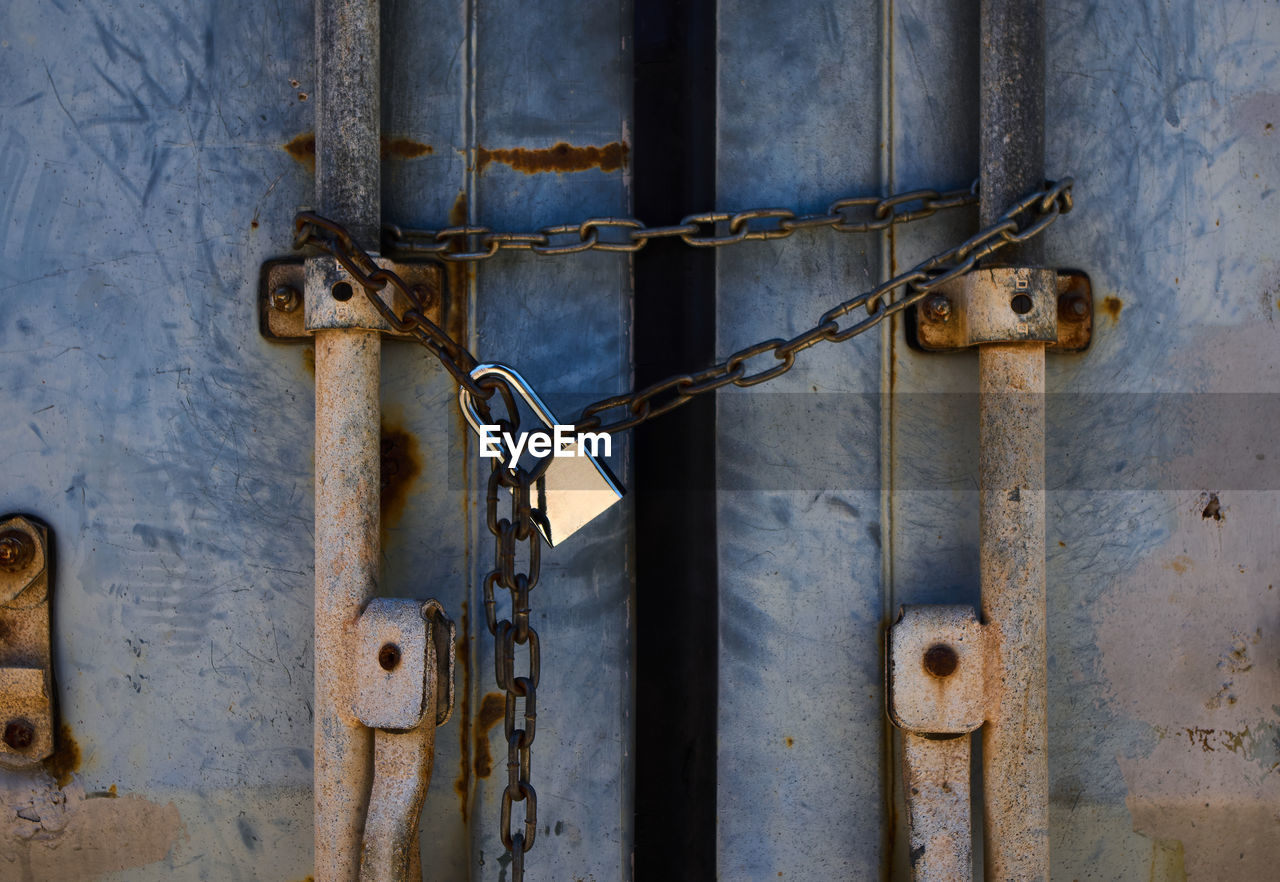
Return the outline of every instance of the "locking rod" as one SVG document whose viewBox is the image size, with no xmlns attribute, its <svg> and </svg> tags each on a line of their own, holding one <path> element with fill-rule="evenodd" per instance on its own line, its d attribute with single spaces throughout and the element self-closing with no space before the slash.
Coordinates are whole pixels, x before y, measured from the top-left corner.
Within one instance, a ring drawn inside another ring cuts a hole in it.
<svg viewBox="0 0 1280 882">
<path fill-rule="evenodd" d="M 378 582 L 380 511 L 380 333 L 370 329 L 331 329 L 315 333 L 316 424 L 315 445 L 315 530 L 314 739 L 315 879 L 319 882 L 355 882 L 359 865 L 361 837 L 371 784 L 372 733 L 355 719 L 350 700 L 355 691 L 350 669 L 350 644 L 357 619 Z M 315 9 L 317 60 L 316 159 L 316 209 L 345 226 L 361 246 L 377 250 L 380 222 L 379 3 L 375 0 L 316 0 Z M 309 297 L 334 296 L 330 291 L 306 292 Z"/>
<path fill-rule="evenodd" d="M 983 758 L 985 878 L 989 880 L 1047 880 L 1049 876 L 1046 645 L 1044 396 L 1045 386 L 1045 343 L 989 343 L 979 346 L 980 436 L 980 561 L 981 607 L 988 634 L 987 680 L 988 716 L 982 730 Z M 984 226 L 994 221 L 1006 205 L 1044 183 L 1044 0 L 981 0 L 980 220 Z M 1035 239 L 1002 253 L 1001 262 L 1035 266 L 1042 262 L 1041 240 Z"/>
</svg>

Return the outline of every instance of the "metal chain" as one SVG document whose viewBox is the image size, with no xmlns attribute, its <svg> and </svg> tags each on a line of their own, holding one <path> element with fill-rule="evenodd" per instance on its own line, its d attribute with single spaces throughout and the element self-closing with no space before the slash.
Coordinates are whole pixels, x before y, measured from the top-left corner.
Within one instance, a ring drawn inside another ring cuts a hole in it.
<svg viewBox="0 0 1280 882">
<path fill-rule="evenodd" d="M 542 255 L 568 255 L 590 250 L 635 253 L 654 239 L 677 237 L 692 247 L 714 247 L 749 241 L 787 238 L 798 230 L 828 227 L 839 232 L 865 233 L 928 217 L 941 210 L 978 203 L 977 180 L 969 188 L 941 192 L 923 188 L 886 197 L 860 196 L 842 198 L 831 203 L 825 213 L 799 214 L 788 209 L 762 208 L 733 212 L 705 212 L 686 216 L 676 225 L 650 227 L 633 217 L 595 217 L 582 222 L 543 227 L 534 232 L 495 232 L 487 226 L 463 225 L 434 230 L 405 228 L 394 224 L 384 224 L 384 246 L 388 254 L 430 254 L 449 262 L 475 262 L 492 258 L 502 251 L 530 251 Z M 714 227 L 728 223 L 727 234 L 719 234 Z M 860 220 L 852 215 L 857 209 L 868 210 Z"/>
<path fill-rule="evenodd" d="M 719 363 L 696 373 L 677 374 L 640 390 L 603 399 L 585 407 L 576 423 L 577 429 L 617 433 L 670 411 L 698 395 L 729 385 L 747 387 L 773 379 L 792 369 L 797 354 L 821 342 L 842 342 L 867 331 L 920 301 L 933 289 L 972 270 L 979 262 L 1007 245 L 1032 239 L 1072 207 L 1072 177 L 1043 186 L 1011 206 L 997 221 L 961 243 L 939 253 L 875 287 L 829 309 L 811 329 L 788 339 L 772 338 L 738 350 Z M 310 243 L 332 255 L 360 285 L 384 319 L 395 329 L 411 333 L 434 354 L 481 408 L 501 385 L 494 379 L 477 382 L 469 376 L 478 359 L 425 316 L 424 292 L 412 289 L 393 271 L 378 267 L 341 226 L 311 212 L 297 215 L 295 248 Z M 801 216 L 782 221 L 797 229 L 812 226 L 876 229 L 925 217 L 942 208 L 972 202 L 971 191 L 954 191 L 927 199 L 936 192 L 917 190 L 875 201 L 875 214 L 885 215 L 862 225 L 827 223 L 833 214 Z M 497 247 L 534 248 L 524 234 L 492 234 L 480 227 L 455 227 L 433 235 L 445 237 L 435 244 L 449 246 L 458 235 L 510 236 L 491 240 L 485 253 L 452 253 L 453 259 L 484 259 Z M 599 242 L 594 231 L 606 225 L 597 218 L 576 226 L 585 237 L 582 249 L 635 250 L 654 236 L 645 236 L 626 246 Z M 694 243 L 705 245 L 790 235 L 791 230 L 748 230 L 745 219 L 731 235 L 696 239 Z M 779 217 L 775 209 L 730 214 L 714 212 L 690 217 L 732 224 L 744 217 Z M 412 305 L 400 316 L 378 294 L 389 283 Z M 844 329 L 837 321 L 862 306 L 869 315 Z M 754 372 L 747 369 L 747 361 L 768 354 L 777 362 Z M 833 202 L 833 208 L 855 204 L 871 204 L 869 196 Z M 912 201 L 922 201 L 919 208 L 898 212 L 897 207 Z M 619 408 L 622 412 L 609 422 L 600 415 Z M 645 228 L 641 225 L 631 230 L 661 231 L 675 228 Z M 894 299 L 901 289 L 907 289 L 901 299 Z"/>
<path fill-rule="evenodd" d="M 702 372 L 676 375 L 638 391 L 603 399 L 583 409 L 577 428 L 618 433 L 674 409 L 697 395 L 729 385 L 752 386 L 790 371 L 798 353 L 823 341 L 841 342 L 868 330 L 919 301 L 938 285 L 963 274 L 1005 245 L 1031 239 L 1072 208 L 1070 177 L 1033 192 L 1009 208 L 995 224 L 874 288 L 828 310 L 813 328 L 789 339 L 773 338 L 742 349 Z M 495 679 L 505 695 L 504 730 L 508 746 L 508 781 L 501 798 L 500 838 L 512 856 L 511 882 L 523 881 L 524 856 L 534 845 L 537 825 L 537 794 L 531 784 L 531 748 L 536 735 L 536 698 L 540 677 L 540 642 L 531 624 L 529 594 L 540 578 L 541 537 L 534 525 L 531 490 L 552 459 L 548 456 L 530 470 L 495 460 L 486 493 L 486 523 L 495 540 L 495 566 L 482 580 L 486 624 L 495 641 Z M 486 259 L 504 248 L 558 254 L 589 250 L 637 251 L 651 239 L 675 235 L 697 248 L 755 239 L 784 238 L 799 228 L 828 227 L 844 231 L 881 229 L 975 201 L 976 184 L 971 190 L 943 193 L 923 189 L 881 199 L 861 197 L 836 201 L 825 215 L 799 215 L 776 209 L 694 215 L 675 227 L 647 228 L 634 219 L 608 218 L 541 230 L 538 234 L 496 234 L 483 227 L 455 227 L 433 233 L 388 228 L 399 242 L 421 236 L 433 242 L 414 248 L 454 261 Z M 408 286 L 395 272 L 379 267 L 341 226 L 309 211 L 297 215 L 295 247 L 311 244 L 332 255 L 364 290 L 383 318 L 395 329 L 408 332 L 429 349 L 472 396 L 484 421 L 514 435 L 520 422 L 512 388 L 500 377 L 471 378 L 478 359 L 425 316 L 425 291 Z M 399 316 L 378 293 L 390 284 L 411 306 Z M 495 585 L 509 590 L 512 617 L 498 620 Z M 871 221 L 852 224 L 842 212 L 852 206 L 874 206 Z M 608 228 L 629 229 L 630 243 L 599 240 L 597 231 Z M 516 646 L 528 646 L 528 675 L 515 676 Z M 511 832 L 512 806 L 526 802 L 523 831 Z M 836 321 L 862 305 L 869 315 L 845 329 Z M 499 518 L 499 487 L 511 490 L 511 516 Z M 777 363 L 749 373 L 746 362 L 768 352 Z M 698 236 L 702 225 L 729 223 L 729 235 Z M 548 237 L 575 232 L 581 241 L 573 246 L 553 246 Z M 507 417 L 494 421 L 487 403 L 496 395 L 502 399 Z M 474 242 L 479 237 L 478 250 L 445 252 L 457 239 Z M 750 220 L 777 220 L 774 229 L 750 229 Z M 519 544 L 526 544 L 526 571 L 518 572 Z M 599 414 L 621 408 L 625 415 L 606 423 Z M 521 724 L 517 729 L 517 702 L 524 700 Z M 897 208 L 915 200 L 922 205 L 909 211 Z M 892 298 L 903 287 L 908 292 L 896 301 Z"/>
<path fill-rule="evenodd" d="M 536 698 L 540 677 L 540 646 L 538 632 L 531 626 L 529 594 L 539 581 L 541 537 L 533 524 L 530 489 L 550 461 L 549 457 L 530 472 L 514 464 L 514 469 L 495 460 L 488 482 L 486 501 L 486 523 L 495 540 L 495 567 L 482 580 L 486 624 L 495 642 L 495 673 L 497 685 L 505 694 L 504 731 L 508 747 L 508 781 L 501 798 L 500 839 L 512 856 L 511 879 L 515 882 L 523 880 L 524 856 L 534 845 L 537 826 L 537 794 L 531 784 L 531 748 L 536 736 Z M 511 618 L 498 619 L 494 586 L 506 587 L 511 597 Z M 511 832 L 512 805 L 518 802 L 526 803 L 523 831 Z M 526 676 L 515 675 L 516 646 L 528 646 L 528 667 Z M 511 492 L 511 517 L 499 518 L 499 488 L 506 486 Z M 517 572 L 517 550 L 520 543 L 527 543 L 527 572 Z M 508 419 L 498 422 L 507 431 L 515 433 L 519 416 L 513 405 Z M 517 727 L 517 701 L 523 699 L 522 723 Z"/>
</svg>

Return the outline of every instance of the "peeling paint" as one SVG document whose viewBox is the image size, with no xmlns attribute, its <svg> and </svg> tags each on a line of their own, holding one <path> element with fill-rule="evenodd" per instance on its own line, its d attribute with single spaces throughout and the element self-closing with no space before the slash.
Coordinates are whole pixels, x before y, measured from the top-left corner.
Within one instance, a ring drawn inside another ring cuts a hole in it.
<svg viewBox="0 0 1280 882">
<path fill-rule="evenodd" d="M 51 879 L 94 879 L 102 875 L 145 866 L 164 860 L 177 841 L 187 835 L 176 805 L 155 803 L 135 794 L 87 794 L 77 780 L 61 788 L 45 773 L 26 775 L 7 774 L 0 786 L 0 801 L 5 829 L 0 834 L 0 867 L 4 867 L 3 878 L 15 882 L 34 882 Z"/>
</svg>

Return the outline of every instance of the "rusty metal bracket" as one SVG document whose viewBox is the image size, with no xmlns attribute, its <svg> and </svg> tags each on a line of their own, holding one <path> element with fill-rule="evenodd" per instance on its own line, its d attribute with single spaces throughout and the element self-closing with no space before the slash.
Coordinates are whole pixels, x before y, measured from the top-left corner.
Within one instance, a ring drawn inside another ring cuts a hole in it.
<svg viewBox="0 0 1280 882">
<path fill-rule="evenodd" d="M 913 880 L 920 882 L 967 882 L 973 878 L 970 797 L 970 733 L 982 726 L 986 713 L 985 672 L 986 641 L 984 630 L 972 606 L 905 606 L 888 634 L 886 668 L 888 714 L 902 731 L 902 764 Z"/>
<path fill-rule="evenodd" d="M 351 708 L 360 723 L 374 729 L 373 778 L 363 830 L 359 867 L 359 882 L 401 882 L 422 878 L 418 837 L 420 811 L 430 783 L 434 756 L 435 730 L 449 719 L 453 707 L 456 628 L 437 601 L 373 598 L 356 623 L 353 658 L 355 689 Z"/>
<path fill-rule="evenodd" d="M 395 330 L 379 314 L 350 275 L 330 256 L 276 259 L 264 263 L 260 272 L 259 299 L 260 334 L 267 339 L 279 341 L 310 340 L 315 330 L 333 328 L 362 328 L 381 331 L 386 338 L 412 340 L 412 334 Z M 411 286 L 423 291 L 426 317 L 442 327 L 464 313 L 465 303 L 446 303 L 445 269 L 440 262 L 432 260 L 393 260 L 375 256 L 377 265 L 394 271 Z M 388 285 L 379 296 L 389 297 L 389 305 L 398 316 L 411 305 Z"/>
<path fill-rule="evenodd" d="M 45 527 L 25 517 L 12 515 L 0 519 L 0 725 L 3 729 L 0 745 L 0 765 L 18 769 L 35 767 L 54 752 L 54 719 L 51 641 L 48 532 Z"/>
<path fill-rule="evenodd" d="M 915 307 L 915 343 L 925 351 L 952 351 L 992 342 L 1044 342 L 1050 351 L 1081 352 L 1090 345 L 1093 323 L 1093 303 L 1091 283 L 1086 273 L 1074 270 L 1058 270 L 1030 267 L 984 267 L 945 283 Z"/>
<path fill-rule="evenodd" d="M 444 725 L 451 715 L 454 701 L 453 672 L 456 633 L 455 626 L 436 600 L 419 601 L 406 599 L 374 598 L 356 623 L 354 670 L 356 693 L 353 700 L 353 711 L 361 723 L 370 728 L 406 730 L 418 727 L 430 710 L 435 727 Z"/>
</svg>

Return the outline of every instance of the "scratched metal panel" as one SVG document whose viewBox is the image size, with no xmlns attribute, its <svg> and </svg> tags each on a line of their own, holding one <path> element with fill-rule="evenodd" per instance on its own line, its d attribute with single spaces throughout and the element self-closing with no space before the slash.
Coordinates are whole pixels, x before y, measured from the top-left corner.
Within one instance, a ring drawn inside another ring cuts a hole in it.
<svg viewBox="0 0 1280 882">
<path fill-rule="evenodd" d="M 883 770 L 884 730 L 879 628 L 882 617 L 880 526 L 880 335 L 875 332 L 854 341 L 807 350 L 790 373 L 765 387 L 728 391 L 718 396 L 717 467 L 721 626 L 718 792 L 718 868 L 724 880 L 876 877 L 887 836 Z M 735 209 L 779 205 L 821 211 L 838 196 L 879 192 L 881 168 L 879 3 L 870 2 L 799 5 L 737 0 L 718 6 L 717 208 Z M 828 307 L 874 284 L 880 274 L 880 238 L 822 232 L 800 233 L 785 241 L 742 244 L 719 252 L 717 260 L 718 348 L 726 354 L 767 337 L 794 335 L 812 326 Z M 747 368 L 758 371 L 772 362 L 767 354 Z"/>
<path fill-rule="evenodd" d="M 630 208 L 625 170 L 612 161 L 626 143 L 631 91 L 630 4 L 530 4 L 506 0 L 478 4 L 472 30 L 475 56 L 473 151 L 468 197 L 471 215 L 499 228 L 525 230 L 587 217 L 624 213 Z M 540 633 L 542 668 L 532 780 L 539 797 L 537 842 L 527 859 L 530 879 L 629 879 L 632 812 L 630 505 L 616 506 L 555 549 L 544 550 L 540 584 L 532 591 L 533 623 Z M 520 254 L 499 257 L 477 268 L 475 353 L 482 359 L 514 363 L 564 422 L 589 400 L 630 388 L 630 266 L 625 255 L 593 254 L 554 258 Z M 492 879 L 508 861 L 497 836 L 500 796 L 506 782 L 503 725 L 489 717 L 486 739 L 493 756 L 493 774 L 474 783 L 472 867 Z M 478 599 L 472 599 L 472 630 L 477 632 L 473 686 L 482 712 L 499 697 L 493 680 L 492 647 Z M 483 530 L 472 562 L 477 583 L 492 561 L 492 539 Z M 625 439 L 615 439 L 614 462 L 625 483 Z M 556 144 L 614 150 L 556 150 Z M 513 824 L 524 816 L 516 803 Z"/>
<path fill-rule="evenodd" d="M 0 323 L 0 389 L 8 417 L 0 425 L 0 508 L 32 512 L 54 528 L 58 554 L 54 598 L 57 700 L 80 760 L 61 795 L 47 781 L 0 774 L 0 875 L 7 879 L 75 879 L 110 871 L 129 879 L 301 879 L 310 873 L 311 681 L 311 380 L 300 350 L 270 346 L 258 337 L 254 293 L 260 261 L 289 250 L 289 216 L 309 195 L 309 176 L 279 145 L 311 126 L 312 108 L 303 98 L 312 69 L 310 4 L 100 3 L 19 2 L 0 11 L 0 76 L 6 84 L 0 165 L 3 313 Z"/>
<path fill-rule="evenodd" d="M 34 513 L 52 525 L 58 542 L 55 636 L 60 708 L 80 751 L 64 790 L 37 776 L 0 775 L 0 879 L 302 879 L 311 873 L 312 384 L 309 347 L 270 345 L 259 338 L 254 296 L 260 262 L 289 251 L 292 212 L 313 199 L 307 137 L 313 126 L 314 51 L 311 4 L 170 2 L 159 5 L 9 3 L 0 13 L 0 73 L 7 85 L 0 166 L 3 241 L 0 393 L 12 417 L 0 424 L 6 471 L 0 508 Z M 438 224 L 486 209 L 497 224 L 538 224 L 627 208 L 622 171 L 530 175 L 476 169 L 474 148 L 624 141 L 629 102 L 628 5 L 573 15 L 574 39 L 524 41 L 532 25 L 550 26 L 523 8 L 401 1 L 384 3 L 384 214 L 407 223 Z M 384 419 L 394 472 L 385 516 L 383 594 L 437 595 L 455 616 L 470 613 L 459 673 L 460 707 L 440 736 L 433 788 L 422 818 L 428 880 L 499 876 L 497 776 L 476 780 L 490 758 L 502 772 L 501 725 L 477 729 L 492 675 L 489 635 L 477 632 L 476 573 L 492 553 L 486 534 L 477 535 L 473 451 L 458 424 L 453 385 L 416 346 L 388 344 L 383 367 Z M 545 825 L 530 860 L 532 878 L 618 878 L 630 861 L 630 739 L 628 514 L 623 506 L 547 557 L 537 597 L 545 670 L 534 770 Z M 473 302 L 473 341 L 482 355 L 513 361 L 550 397 L 619 390 L 629 382 L 629 281 L 625 259 L 598 256 L 535 263 L 527 256 L 459 281 Z M 501 99 L 505 82 L 522 88 L 523 113 Z"/>
<path fill-rule="evenodd" d="M 1261 4 L 1075 2 L 1048 5 L 1048 174 L 1075 173 L 1078 210 L 1048 233 L 1047 261 L 1086 270 L 1093 279 L 1097 315 L 1093 348 L 1086 354 L 1048 356 L 1048 591 L 1051 847 L 1054 878 L 1271 878 L 1280 853 L 1275 817 L 1278 713 L 1277 559 L 1276 392 L 1280 390 L 1276 326 L 1279 235 L 1270 199 L 1280 168 L 1273 132 L 1280 116 L 1280 13 Z M 899 347 L 893 352 L 893 603 L 977 601 L 976 397 L 976 359 L 971 355 L 926 355 Z M 963 181 L 976 166 L 975 15 L 943 2 L 895 3 L 894 173 L 898 186 Z M 906 265 L 969 228 L 971 217 L 898 239 L 896 258 Z"/>
</svg>

